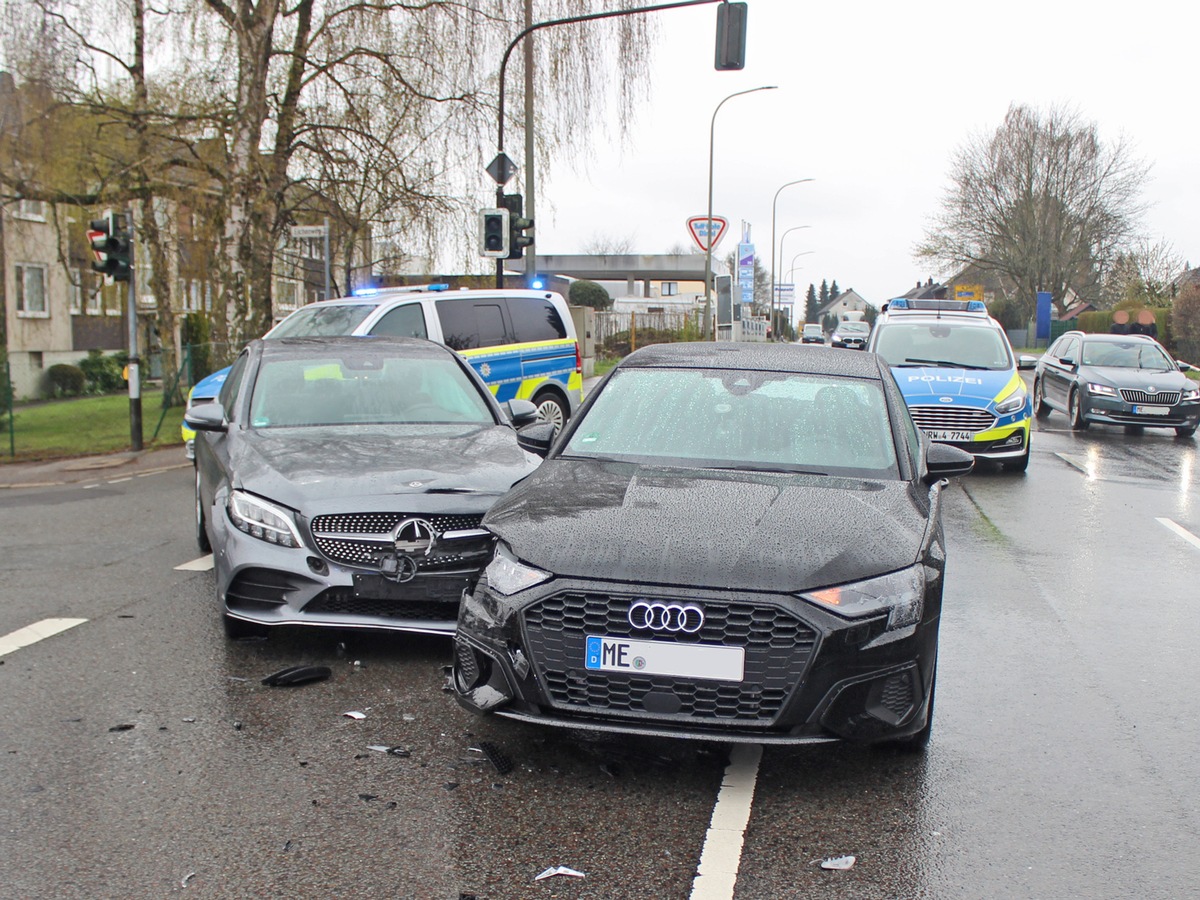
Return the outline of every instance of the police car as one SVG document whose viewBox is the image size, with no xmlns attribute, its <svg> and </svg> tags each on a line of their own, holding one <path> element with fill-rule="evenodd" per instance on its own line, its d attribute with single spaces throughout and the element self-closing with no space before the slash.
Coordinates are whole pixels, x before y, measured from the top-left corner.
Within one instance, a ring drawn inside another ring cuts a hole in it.
<svg viewBox="0 0 1200 900">
<path fill-rule="evenodd" d="M 900 298 L 890 301 L 876 320 L 867 349 L 881 356 L 890 366 L 916 424 L 933 440 L 959 447 L 979 458 L 995 460 L 1011 471 L 1024 471 L 1029 463 L 1032 404 L 1019 370 L 1035 367 L 1037 359 L 1028 355 L 1016 359 L 1002 326 L 988 315 L 985 303 L 978 301 L 923 300 Z"/>
<path fill-rule="evenodd" d="M 424 338 L 444 344 L 467 359 L 500 403 L 515 399 L 530 400 L 537 406 L 539 419 L 560 429 L 582 401 L 582 360 L 573 320 L 564 297 L 554 292 L 531 289 L 479 289 L 451 291 L 447 283 L 416 286 L 359 290 L 351 297 L 313 303 L 296 310 L 270 330 L 264 338 L 380 335 Z M 217 398 L 228 371 L 227 367 L 198 382 L 189 394 L 188 407 Z M 183 436 L 188 457 L 193 459 L 194 433 L 184 425 Z"/>
</svg>

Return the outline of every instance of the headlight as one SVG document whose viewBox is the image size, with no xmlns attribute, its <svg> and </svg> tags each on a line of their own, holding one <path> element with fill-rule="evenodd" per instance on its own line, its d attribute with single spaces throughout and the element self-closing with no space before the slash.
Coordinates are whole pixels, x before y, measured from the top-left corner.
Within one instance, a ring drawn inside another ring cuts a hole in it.
<svg viewBox="0 0 1200 900">
<path fill-rule="evenodd" d="M 1184 386 L 1181 393 L 1181 399 L 1194 400 L 1200 397 L 1200 385 L 1193 385 Z"/>
<path fill-rule="evenodd" d="M 1007 415 L 1018 411 L 1025 406 L 1027 398 L 1027 393 L 1023 388 L 1019 388 L 1007 398 L 996 405 L 996 413 L 1000 415 Z"/>
<path fill-rule="evenodd" d="M 231 492 L 227 505 L 228 516 L 235 527 L 247 534 L 270 543 L 286 547 L 299 547 L 302 543 L 290 513 L 283 508 L 241 491 L 236 490 Z"/>
<path fill-rule="evenodd" d="M 552 577 L 550 573 L 528 566 L 520 562 L 503 543 L 497 543 L 496 551 L 491 562 L 486 568 L 484 573 L 490 587 L 500 594 L 508 596 L 548 580 Z"/>
<path fill-rule="evenodd" d="M 1116 392 L 1115 388 L 1108 385 L 1097 383 L 1088 383 L 1087 386 L 1089 393 L 1104 395 L 1115 396 Z"/>
<path fill-rule="evenodd" d="M 889 615 L 887 630 L 891 631 L 918 623 L 922 617 L 925 588 L 924 566 L 916 565 L 904 570 L 854 584 L 814 591 L 802 596 L 844 616 L 859 617 L 888 611 Z"/>
</svg>

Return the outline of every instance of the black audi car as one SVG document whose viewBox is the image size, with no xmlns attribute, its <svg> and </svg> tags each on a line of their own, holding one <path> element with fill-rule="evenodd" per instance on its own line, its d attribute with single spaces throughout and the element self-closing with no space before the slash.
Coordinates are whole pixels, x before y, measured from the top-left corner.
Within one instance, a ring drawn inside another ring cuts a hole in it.
<svg viewBox="0 0 1200 900">
<path fill-rule="evenodd" d="M 651 346 L 630 355 L 616 368 L 552 445 L 545 425 L 521 429 L 524 446 L 548 454 L 545 462 L 492 507 L 482 524 L 498 537 L 492 558 L 460 609 L 452 683 L 463 706 L 524 721 L 594 730 L 771 743 L 890 740 L 923 747 L 931 731 L 945 552 L 939 512 L 945 477 L 970 472 L 971 455 L 920 435 L 887 366 L 874 354 L 841 354 L 794 345 L 705 343 Z"/>
</svg>

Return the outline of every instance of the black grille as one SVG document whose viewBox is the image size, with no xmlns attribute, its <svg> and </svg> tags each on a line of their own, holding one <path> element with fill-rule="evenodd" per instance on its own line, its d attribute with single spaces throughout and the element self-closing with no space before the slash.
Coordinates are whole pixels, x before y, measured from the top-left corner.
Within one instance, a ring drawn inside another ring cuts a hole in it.
<svg viewBox="0 0 1200 900">
<path fill-rule="evenodd" d="M 569 592 L 550 597 L 525 610 L 523 616 L 530 654 L 542 674 L 554 705 L 559 708 L 645 715 L 649 711 L 660 717 L 686 721 L 735 720 L 745 724 L 769 725 L 779 713 L 793 689 L 799 684 L 814 650 L 817 634 L 788 611 L 775 606 L 717 600 L 686 600 L 703 607 L 706 622 L 697 634 L 664 635 L 633 629 L 626 617 L 634 596 Z M 743 647 L 745 651 L 744 681 L 737 683 L 588 671 L 583 666 L 584 643 L 587 634 Z M 677 706 L 677 712 L 660 711 Z"/>
<path fill-rule="evenodd" d="M 375 567 L 379 554 L 392 549 L 391 533 L 399 523 L 408 518 L 418 518 L 429 522 L 437 533 L 478 528 L 483 514 L 435 514 L 382 512 L 378 513 L 353 513 L 321 515 L 312 520 L 310 527 L 316 547 L 328 558 L 342 564 Z M 418 568 L 434 570 L 457 567 L 463 564 L 463 557 L 455 555 L 439 555 L 431 559 L 418 558 Z"/>
<path fill-rule="evenodd" d="M 269 569 L 249 568 L 239 571 L 228 587 L 226 593 L 226 603 L 232 609 L 269 609 L 283 605 L 289 592 L 300 589 L 307 583 L 287 573 Z"/>
<path fill-rule="evenodd" d="M 996 417 L 984 409 L 948 406 L 916 406 L 910 407 L 910 412 L 917 427 L 926 430 L 951 430 L 973 432 L 982 432 L 995 426 Z"/>
<path fill-rule="evenodd" d="M 349 588 L 332 588 L 324 591 L 305 606 L 303 612 L 313 614 L 327 614 L 385 618 L 400 621 L 431 620 L 457 621 L 461 585 L 453 600 L 434 600 L 426 599 L 402 601 L 359 597 Z"/>
<path fill-rule="evenodd" d="M 1125 401 L 1132 404 L 1148 404 L 1170 406 L 1174 405 L 1180 400 L 1180 393 L 1176 391 L 1163 391 L 1152 394 L 1139 390 L 1123 389 L 1119 392 Z"/>
<path fill-rule="evenodd" d="M 914 697 L 912 687 L 912 678 L 910 672 L 902 672 L 889 678 L 884 685 L 880 701 L 881 705 L 893 713 L 898 717 L 902 717 L 910 709 L 914 702 Z"/>
</svg>

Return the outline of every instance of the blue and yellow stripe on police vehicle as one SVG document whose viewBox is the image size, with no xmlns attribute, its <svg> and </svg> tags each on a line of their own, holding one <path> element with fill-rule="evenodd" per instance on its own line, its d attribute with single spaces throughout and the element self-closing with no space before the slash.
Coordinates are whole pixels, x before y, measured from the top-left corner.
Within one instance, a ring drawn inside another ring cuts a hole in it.
<svg viewBox="0 0 1200 900">
<path fill-rule="evenodd" d="M 539 390 L 551 383 L 566 397 L 572 410 L 578 406 L 582 392 L 582 376 L 577 367 L 577 344 L 572 338 L 462 350 L 458 351 L 481 376 L 499 402 L 515 399 L 532 399 Z"/>
</svg>

